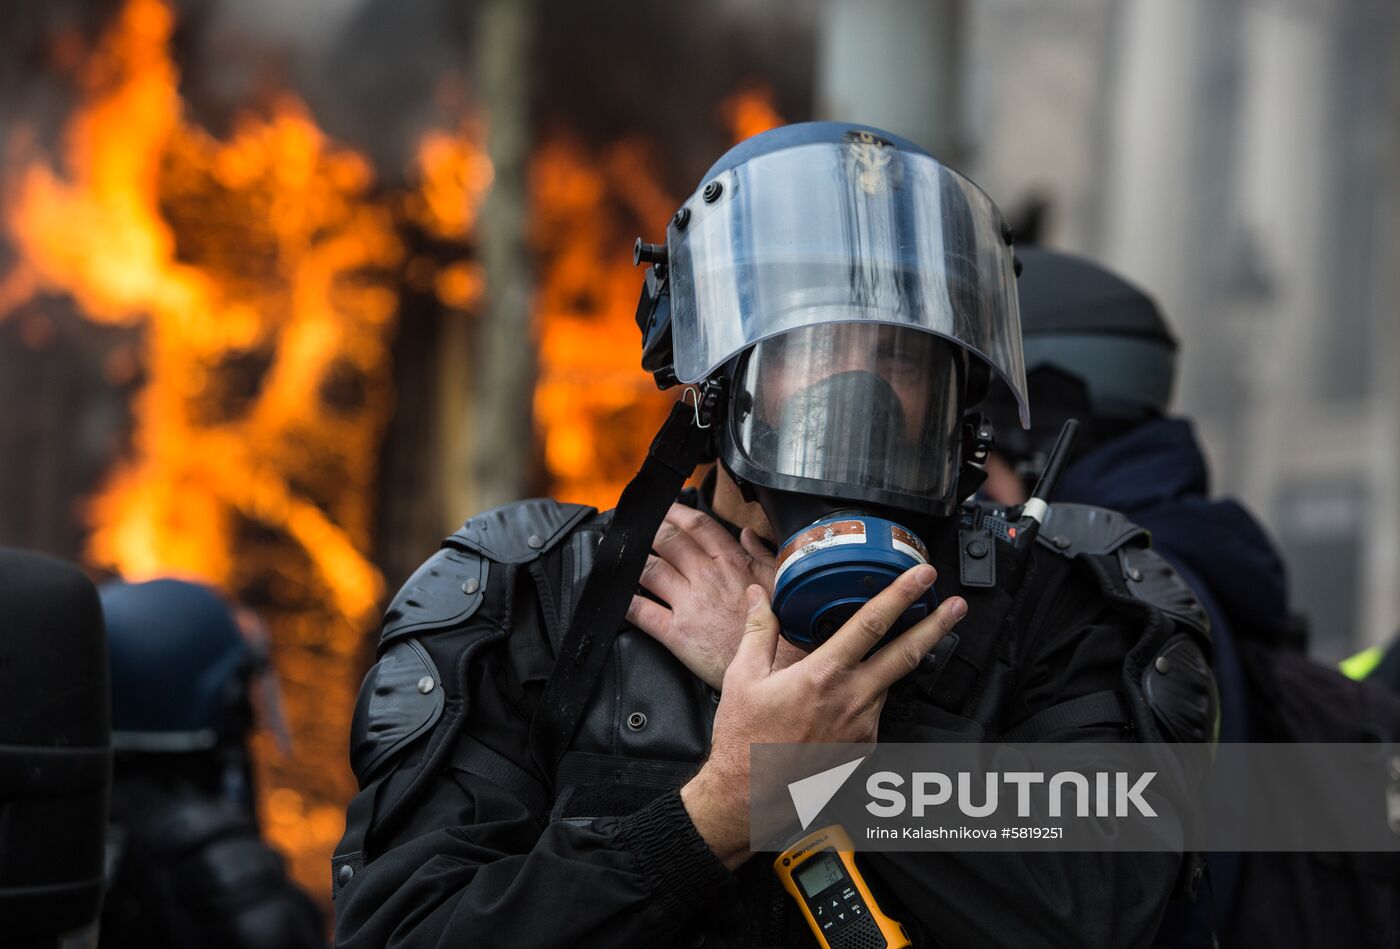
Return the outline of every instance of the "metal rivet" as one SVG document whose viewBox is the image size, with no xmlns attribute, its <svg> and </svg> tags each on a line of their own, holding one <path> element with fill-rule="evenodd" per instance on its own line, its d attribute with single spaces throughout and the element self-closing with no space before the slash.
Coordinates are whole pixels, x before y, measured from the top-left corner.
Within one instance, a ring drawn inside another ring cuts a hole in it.
<svg viewBox="0 0 1400 949">
<path fill-rule="evenodd" d="M 1141 570 L 1135 567 L 1128 569 L 1127 573 L 1128 579 L 1135 582 L 1139 582 L 1144 578 Z"/>
<path fill-rule="evenodd" d="M 710 689 L 710 698 L 712 703 L 718 705 L 721 700 L 721 694 L 718 690 Z"/>
<path fill-rule="evenodd" d="M 533 549 L 540 549 L 544 544 L 544 540 L 537 534 L 532 534 L 527 539 L 527 545 Z"/>
<path fill-rule="evenodd" d="M 338 879 L 341 886 L 346 885 L 353 878 L 354 872 L 353 867 L 348 863 L 342 865 L 338 872 Z"/>
<path fill-rule="evenodd" d="M 978 540 L 973 540 L 967 544 L 966 549 L 967 554 L 974 559 L 983 559 L 989 554 L 989 548 L 985 542 Z"/>
<path fill-rule="evenodd" d="M 1160 656 L 1155 659 L 1154 666 L 1157 672 L 1163 675 L 1167 675 L 1171 668 L 1171 661 L 1165 656 Z"/>
<path fill-rule="evenodd" d="M 474 578 L 466 581 L 461 588 L 464 594 L 471 595 L 476 593 L 480 586 L 479 581 Z"/>
<path fill-rule="evenodd" d="M 688 207 L 682 207 L 676 211 L 672 221 L 673 226 L 678 230 L 683 230 L 687 225 L 689 220 L 690 214 Z"/>
<path fill-rule="evenodd" d="M 425 695 L 431 692 L 435 686 L 435 680 L 430 676 L 424 676 L 417 682 L 417 687 L 420 692 Z"/>
<path fill-rule="evenodd" d="M 626 721 L 628 728 L 634 731 L 639 731 L 646 727 L 647 721 L 647 716 L 641 712 L 633 712 L 627 717 Z"/>
<path fill-rule="evenodd" d="M 707 203 L 711 204 L 717 201 L 723 192 L 723 186 L 721 182 L 717 180 L 713 180 L 705 185 L 702 194 L 703 200 Z"/>
</svg>

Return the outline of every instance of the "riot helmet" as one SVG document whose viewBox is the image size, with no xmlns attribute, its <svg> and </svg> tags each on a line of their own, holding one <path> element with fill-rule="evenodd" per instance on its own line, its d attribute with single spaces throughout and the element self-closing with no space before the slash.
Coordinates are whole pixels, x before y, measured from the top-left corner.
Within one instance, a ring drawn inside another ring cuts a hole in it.
<svg viewBox="0 0 1400 949">
<path fill-rule="evenodd" d="M 140 583 L 112 582 L 99 589 L 107 626 L 111 670 L 112 740 L 118 784 L 129 775 L 163 784 L 188 786 L 233 803 L 256 818 L 253 770 L 247 740 L 255 721 L 250 685 L 267 660 L 243 635 L 233 607 L 213 590 L 200 584 L 170 578 Z"/>
<path fill-rule="evenodd" d="M 1036 426 L 1023 431 L 1017 423 L 1022 395 L 996 385 L 982 406 L 995 425 L 997 449 L 1027 484 L 1038 476 L 1062 423 L 1071 418 L 1081 421 L 1079 452 L 1089 451 L 1150 419 L 1163 416 L 1169 408 L 1175 376 L 1178 344 L 1154 300 L 1144 291 L 1106 269 L 1078 256 L 1035 248 L 1019 248 L 1017 254 L 1023 265 L 1019 289 L 1027 389 L 1036 406 Z"/>
<path fill-rule="evenodd" d="M 663 387 L 680 384 L 696 389 L 696 405 L 716 405 L 713 451 L 749 499 L 761 503 L 780 538 L 780 581 L 796 551 L 811 551 L 811 527 L 827 539 L 879 536 L 884 552 L 926 558 L 918 538 L 931 519 L 948 518 L 969 493 L 970 433 L 963 411 L 980 398 L 993 374 L 1013 393 L 1021 423 L 1028 423 L 1011 233 L 994 204 L 979 188 L 908 140 L 868 126 L 816 121 L 774 129 L 738 144 L 713 165 L 670 222 L 665 246 L 637 243 L 636 260 L 651 263 L 637 316 L 644 338 L 643 364 Z M 790 629 L 780 589 L 774 601 L 790 639 L 810 647 L 813 635 Z M 864 600 L 854 593 L 842 616 Z M 835 629 L 836 613 L 822 627 Z"/>
<path fill-rule="evenodd" d="M 240 631 L 231 607 L 212 589 L 196 583 L 172 579 L 159 579 L 141 583 L 110 582 L 99 589 L 108 631 L 111 678 L 113 748 L 118 751 L 164 753 L 207 751 L 221 744 L 241 742 L 252 724 L 247 685 L 254 667 L 254 653 Z"/>
</svg>

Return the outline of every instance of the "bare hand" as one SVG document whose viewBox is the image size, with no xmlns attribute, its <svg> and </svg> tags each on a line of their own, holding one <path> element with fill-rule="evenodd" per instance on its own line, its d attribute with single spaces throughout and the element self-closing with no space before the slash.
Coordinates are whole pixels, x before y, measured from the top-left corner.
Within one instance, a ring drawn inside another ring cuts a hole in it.
<svg viewBox="0 0 1400 949">
<path fill-rule="evenodd" d="M 749 745 L 756 743 L 874 743 L 888 688 L 917 667 L 922 659 L 966 613 L 966 601 L 950 596 L 932 613 L 862 662 L 862 657 L 879 642 L 896 619 L 935 581 L 936 570 L 923 564 L 908 571 L 872 599 L 815 651 L 785 669 L 776 666 L 779 626 L 761 586 L 747 590 L 748 613 L 743 640 L 724 677 L 722 697 L 714 721 L 711 754 L 700 771 L 682 790 L 682 799 L 702 837 L 731 868 L 748 857 Z"/>
<path fill-rule="evenodd" d="M 717 690 L 741 640 L 745 626 L 745 591 L 750 585 L 759 584 L 771 597 L 776 569 L 775 559 L 752 530 L 745 528 L 738 542 L 716 520 L 699 511 L 679 504 L 672 506 L 659 530 L 639 581 L 642 587 L 663 600 L 664 604 L 635 595 L 627 613 L 627 620 L 666 646 L 692 673 Z M 780 668 L 799 660 L 804 653 L 784 640 L 779 647 Z"/>
</svg>

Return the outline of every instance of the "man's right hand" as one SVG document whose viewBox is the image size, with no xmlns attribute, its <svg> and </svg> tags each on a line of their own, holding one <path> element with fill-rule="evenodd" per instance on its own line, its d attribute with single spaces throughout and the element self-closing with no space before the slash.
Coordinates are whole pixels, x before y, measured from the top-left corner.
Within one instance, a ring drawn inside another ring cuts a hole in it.
<svg viewBox="0 0 1400 949">
<path fill-rule="evenodd" d="M 825 643 L 795 664 L 774 668 L 780 628 L 762 586 L 747 588 L 747 618 L 744 636 L 725 674 L 721 699 L 714 721 L 711 752 L 704 766 L 681 790 L 682 799 L 700 835 L 731 870 L 749 857 L 749 745 L 756 743 L 862 743 L 875 741 L 881 711 L 890 686 L 917 667 L 920 661 L 966 612 L 966 602 L 956 596 L 943 601 L 934 613 L 900 635 L 863 662 L 862 658 L 881 640 L 894 622 L 937 578 L 933 567 L 924 564 L 908 571 L 863 606 Z"/>
</svg>

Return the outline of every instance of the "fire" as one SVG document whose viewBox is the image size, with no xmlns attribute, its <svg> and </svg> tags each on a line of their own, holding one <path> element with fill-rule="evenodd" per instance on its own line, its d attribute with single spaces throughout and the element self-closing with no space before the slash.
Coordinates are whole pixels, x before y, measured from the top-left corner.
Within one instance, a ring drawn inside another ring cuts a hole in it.
<svg viewBox="0 0 1400 949">
<path fill-rule="evenodd" d="M 397 281 L 434 292 L 445 306 L 467 310 L 479 299 L 485 280 L 468 252 L 477 209 L 492 180 L 478 121 L 422 140 L 410 194 L 376 198 L 369 164 L 359 155 L 329 142 L 300 101 L 284 95 L 260 116 L 245 116 L 223 141 L 188 120 L 168 50 L 174 17 L 165 0 L 127 0 L 114 26 L 80 62 L 83 102 L 70 118 L 57 156 L 9 143 L 19 162 L 0 197 L 0 221 L 16 262 L 0 279 L 0 319 L 65 295 L 91 321 L 141 328 L 141 353 L 112 373 L 140 379 L 130 451 L 87 505 L 89 560 L 131 579 L 178 574 L 209 581 L 260 612 L 271 628 L 296 755 L 280 760 L 260 738 L 258 752 L 265 828 L 311 893 L 324 894 L 324 871 L 354 785 L 344 760 L 347 724 L 360 674 L 360 647 L 384 590 L 369 557 L 377 450 L 392 404 L 388 342 L 397 308 Z M 540 364 L 535 408 L 553 494 L 611 507 L 675 395 L 658 392 L 639 366 L 634 314 L 640 275 L 629 258 L 637 234 L 656 239 L 679 200 L 659 183 L 653 151 L 638 138 L 598 150 L 555 136 L 532 159 L 533 239 L 540 264 L 536 306 Z M 754 87 L 726 100 L 721 112 L 736 141 L 779 121 L 768 92 Z M 424 255 L 406 261 L 397 228 L 404 223 L 463 251 L 445 263 Z"/>
<path fill-rule="evenodd" d="M 320 893 L 328 855 L 341 830 L 344 803 L 353 789 L 344 761 L 345 727 L 358 678 L 358 647 L 383 591 L 369 557 L 375 455 L 391 404 L 387 339 L 397 300 L 387 273 L 401 254 L 390 211 L 367 197 L 372 172 L 362 157 L 329 144 L 300 102 L 284 97 L 263 118 L 245 117 L 225 142 L 186 121 L 168 46 L 174 16 L 162 0 L 130 0 L 82 69 L 84 101 L 67 125 L 61 160 L 31 153 L 4 196 L 3 224 L 20 263 L 4 281 L 6 311 L 40 295 L 66 294 L 92 321 L 143 326 L 145 383 L 135 401 L 132 451 L 89 505 L 89 559 L 132 579 L 175 574 L 209 581 L 258 608 L 271 625 L 297 754 L 291 760 L 265 761 L 263 810 L 268 833 L 291 858 L 297 877 Z"/>
<path fill-rule="evenodd" d="M 640 344 L 635 318 L 641 274 L 632 264 L 630 250 L 635 236 L 657 241 L 681 198 L 667 192 L 655 178 L 656 157 L 643 141 L 629 138 L 594 153 L 570 138 L 557 137 L 537 150 L 532 165 L 533 236 L 540 263 L 534 318 L 539 329 L 539 378 L 535 395 L 535 418 L 544 442 L 546 467 L 552 494 L 561 499 L 609 509 L 637 469 L 675 394 L 658 392 L 650 376 L 639 368 Z M 723 100 L 718 115 L 735 143 L 782 123 L 769 88 L 752 84 Z"/>
<path fill-rule="evenodd" d="M 751 81 L 721 102 L 719 110 L 721 119 L 729 130 L 733 141 L 738 142 L 783 124 L 784 120 L 777 110 L 772 88 L 760 82 Z"/>
<path fill-rule="evenodd" d="M 482 143 L 484 128 L 469 119 L 456 132 L 434 128 L 420 140 L 410 175 L 417 186 L 402 197 L 402 216 L 436 239 L 463 249 L 474 230 L 477 212 L 493 180 L 493 170 Z M 410 262 L 405 276 L 416 289 L 432 288 L 439 302 L 450 309 L 469 310 L 478 303 L 486 286 L 481 267 L 470 259 L 457 259 L 443 265 L 423 255 Z"/>
<path fill-rule="evenodd" d="M 660 392 L 638 363 L 638 333 L 634 320 L 640 273 L 633 268 L 630 251 L 633 238 L 664 226 L 677 204 L 651 176 L 648 148 L 637 140 L 620 142 L 596 155 L 571 139 L 558 138 L 540 147 L 532 161 L 533 239 L 540 262 L 534 314 L 539 331 L 539 376 L 535 396 L 535 417 L 544 442 L 544 457 L 552 493 L 563 500 L 610 508 L 633 473 L 669 407 L 671 396 Z"/>
</svg>

